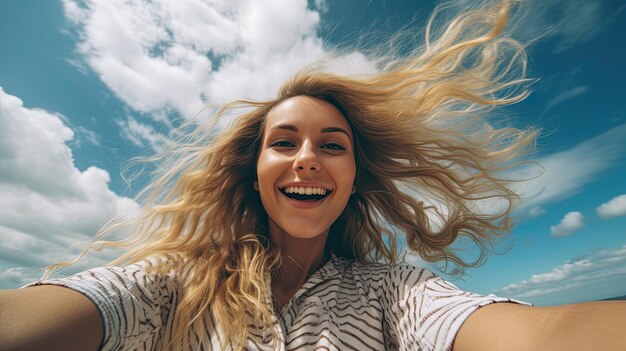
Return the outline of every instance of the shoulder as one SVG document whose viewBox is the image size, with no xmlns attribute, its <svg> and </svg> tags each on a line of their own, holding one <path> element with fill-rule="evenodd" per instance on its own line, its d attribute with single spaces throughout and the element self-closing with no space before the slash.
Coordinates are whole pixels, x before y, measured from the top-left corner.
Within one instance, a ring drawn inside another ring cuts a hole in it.
<svg viewBox="0 0 626 351">
<path fill-rule="evenodd" d="M 179 283 L 174 269 L 163 270 L 164 267 L 169 267 L 175 258 L 167 255 L 157 255 L 148 257 L 135 263 L 124 266 L 102 266 L 83 271 L 64 278 L 57 278 L 37 281 L 25 286 L 46 285 L 60 285 L 78 291 L 91 298 L 99 300 L 109 297 L 112 299 L 116 296 L 148 296 L 155 302 L 165 297 L 177 293 Z"/>
<path fill-rule="evenodd" d="M 91 300 L 100 313 L 104 327 L 103 349 L 121 349 L 126 345 L 144 345 L 153 341 L 163 325 L 170 326 L 173 319 L 173 311 L 178 302 L 180 295 L 180 287 L 173 270 L 166 271 L 162 269 L 171 265 L 173 257 L 161 256 L 152 256 L 130 265 L 124 266 L 107 266 L 94 268 L 63 278 L 44 280 L 32 283 L 25 286 L 48 285 L 62 286 L 81 293 Z"/>
<path fill-rule="evenodd" d="M 181 256 L 172 254 L 161 254 L 147 257 L 133 264 L 123 267 L 110 267 L 112 268 L 134 274 L 139 274 L 153 280 L 167 280 L 178 281 L 180 268 L 184 266 L 188 261 Z"/>
</svg>

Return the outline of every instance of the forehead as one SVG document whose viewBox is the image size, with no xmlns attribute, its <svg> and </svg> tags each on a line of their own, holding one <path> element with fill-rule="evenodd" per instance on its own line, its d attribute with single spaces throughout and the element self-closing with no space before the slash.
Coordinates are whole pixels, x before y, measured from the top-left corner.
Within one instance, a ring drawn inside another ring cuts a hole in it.
<svg viewBox="0 0 626 351">
<path fill-rule="evenodd" d="M 352 136 L 349 124 L 339 109 L 332 104 L 324 100 L 308 96 L 301 95 L 289 98 L 283 101 L 273 108 L 268 114 L 266 118 L 265 127 L 268 130 L 275 126 L 286 124 L 295 126 L 298 130 L 310 128 L 319 129 L 330 127 L 339 127 L 346 130 Z"/>
</svg>

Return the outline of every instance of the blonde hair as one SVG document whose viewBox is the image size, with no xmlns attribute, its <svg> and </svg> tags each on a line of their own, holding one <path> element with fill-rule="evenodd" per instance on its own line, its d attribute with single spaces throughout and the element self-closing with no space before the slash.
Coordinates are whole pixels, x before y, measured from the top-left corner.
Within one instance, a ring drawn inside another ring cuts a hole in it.
<svg viewBox="0 0 626 351">
<path fill-rule="evenodd" d="M 244 349 L 250 325 L 271 326 L 272 311 L 268 302 L 268 273 L 278 265 L 280 258 L 270 247 L 266 213 L 252 184 L 256 176 L 256 159 L 263 134 L 265 117 L 274 106 L 293 96 L 306 95 L 330 102 L 342 112 L 353 130 L 357 165 L 356 192 L 330 231 L 326 248 L 339 256 L 366 262 L 376 261 L 397 262 L 399 246 L 418 254 L 425 260 L 450 262 L 461 268 L 480 264 L 493 239 L 512 228 L 511 212 L 520 197 L 510 187 L 512 180 L 503 176 L 534 144 L 536 131 L 502 127 L 487 120 L 495 106 L 518 102 L 527 96 L 525 72 L 526 58 L 523 45 L 503 34 L 508 20 L 511 3 L 504 2 L 465 11 L 452 20 L 440 35 L 432 35 L 433 21 L 429 22 L 424 45 L 401 57 L 378 57 L 379 73 L 350 76 L 329 73 L 324 62 L 303 69 L 281 87 L 275 99 L 263 102 L 239 101 L 226 105 L 216 116 L 237 112 L 240 107 L 252 108 L 239 116 L 231 128 L 216 136 L 212 128 L 198 129 L 161 157 L 163 173 L 139 195 L 144 208 L 130 238 L 124 241 L 91 243 L 126 248 L 126 252 L 111 264 L 131 263 L 153 255 L 174 253 L 167 267 L 151 267 L 163 273 L 174 269 L 185 291 L 177 309 L 171 345 L 179 345 L 188 335 L 190 329 L 201 334 L 205 310 L 210 312 L 219 326 L 225 326 L 223 343 L 237 349 Z M 480 248 L 479 259 L 466 263 L 450 245 L 462 237 L 468 238 Z M 500 206 L 487 212 L 481 204 L 493 199 Z M 103 233 L 120 227 L 120 223 L 107 225 Z M 407 244 L 397 244 L 403 234 Z"/>
</svg>

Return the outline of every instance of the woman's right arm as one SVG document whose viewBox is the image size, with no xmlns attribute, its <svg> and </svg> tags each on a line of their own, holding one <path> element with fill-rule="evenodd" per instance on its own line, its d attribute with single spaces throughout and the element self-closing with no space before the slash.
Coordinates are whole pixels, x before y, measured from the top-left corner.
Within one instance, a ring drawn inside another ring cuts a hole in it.
<svg viewBox="0 0 626 351">
<path fill-rule="evenodd" d="M 103 338 L 103 321 L 94 303 L 88 298 L 79 292 L 61 286 L 47 285 L 40 285 L 22 289 L 4 290 L 0 291 L 0 351 L 9 350 L 98 350 Z"/>
</svg>

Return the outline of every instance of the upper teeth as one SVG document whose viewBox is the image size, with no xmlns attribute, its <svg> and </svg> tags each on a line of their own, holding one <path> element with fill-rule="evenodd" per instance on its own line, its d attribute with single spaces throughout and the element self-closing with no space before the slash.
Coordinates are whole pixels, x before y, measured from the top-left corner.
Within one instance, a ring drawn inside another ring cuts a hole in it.
<svg viewBox="0 0 626 351">
<path fill-rule="evenodd" d="M 326 195 L 327 190 L 323 188 L 319 187 L 307 187 L 289 186 L 284 189 L 285 194 L 286 193 L 296 193 L 304 195 Z"/>
</svg>

